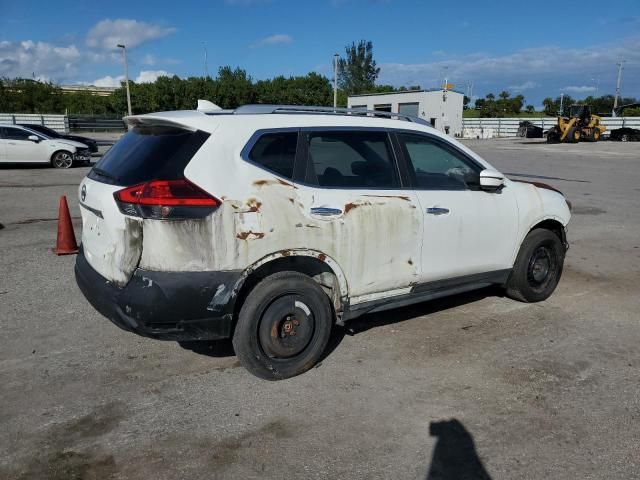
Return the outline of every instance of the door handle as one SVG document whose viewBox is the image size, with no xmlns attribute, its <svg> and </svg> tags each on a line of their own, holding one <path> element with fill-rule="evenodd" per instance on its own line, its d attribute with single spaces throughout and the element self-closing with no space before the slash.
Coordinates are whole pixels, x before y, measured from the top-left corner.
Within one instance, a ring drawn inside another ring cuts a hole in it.
<svg viewBox="0 0 640 480">
<path fill-rule="evenodd" d="M 435 215 L 442 215 L 447 214 L 451 211 L 447 208 L 435 207 L 430 207 L 426 209 L 426 213 L 428 214 Z"/>
<path fill-rule="evenodd" d="M 311 214 L 321 216 L 337 216 L 341 214 L 342 214 L 342 210 L 340 209 L 325 207 L 315 207 L 310 209 Z"/>
</svg>

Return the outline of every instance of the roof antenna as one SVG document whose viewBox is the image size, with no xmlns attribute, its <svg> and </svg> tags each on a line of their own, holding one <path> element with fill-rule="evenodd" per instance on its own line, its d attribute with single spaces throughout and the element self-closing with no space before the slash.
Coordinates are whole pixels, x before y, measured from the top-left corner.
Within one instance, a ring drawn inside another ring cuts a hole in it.
<svg viewBox="0 0 640 480">
<path fill-rule="evenodd" d="M 215 104 L 207 100 L 199 99 L 198 98 L 197 105 L 197 111 L 206 112 L 213 112 L 222 110 L 222 108 Z"/>
</svg>

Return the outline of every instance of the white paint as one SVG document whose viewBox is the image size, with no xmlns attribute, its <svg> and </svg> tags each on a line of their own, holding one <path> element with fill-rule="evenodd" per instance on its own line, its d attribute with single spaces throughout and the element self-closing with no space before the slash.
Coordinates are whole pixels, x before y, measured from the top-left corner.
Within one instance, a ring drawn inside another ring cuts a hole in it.
<svg viewBox="0 0 640 480">
<path fill-rule="evenodd" d="M 304 311 L 306 315 L 310 316 L 311 314 L 311 312 L 307 305 L 302 302 L 298 300 L 296 300 L 294 304 L 296 306 L 295 307 L 299 308 Z"/>
</svg>

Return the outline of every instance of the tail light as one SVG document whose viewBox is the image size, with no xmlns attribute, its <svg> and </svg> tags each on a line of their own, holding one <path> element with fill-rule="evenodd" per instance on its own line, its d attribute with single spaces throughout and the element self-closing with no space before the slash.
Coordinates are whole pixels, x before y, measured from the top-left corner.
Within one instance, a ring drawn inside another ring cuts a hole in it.
<svg viewBox="0 0 640 480">
<path fill-rule="evenodd" d="M 184 178 L 179 180 L 154 180 L 122 189 L 114 193 L 114 197 L 119 208 L 123 214 L 145 218 L 160 219 L 171 219 L 202 218 L 210 214 L 220 205 L 220 201 Z"/>
</svg>

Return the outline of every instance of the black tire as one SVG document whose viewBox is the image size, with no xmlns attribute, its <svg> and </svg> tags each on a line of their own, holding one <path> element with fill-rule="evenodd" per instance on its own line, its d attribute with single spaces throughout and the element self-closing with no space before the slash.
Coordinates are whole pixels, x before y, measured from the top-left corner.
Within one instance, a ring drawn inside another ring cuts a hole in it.
<svg viewBox="0 0 640 480">
<path fill-rule="evenodd" d="M 565 253 L 565 248 L 560 238 L 550 230 L 544 229 L 534 229 L 525 237 L 518 254 L 512 271 L 506 285 L 506 293 L 510 298 L 524 302 L 537 302 L 545 300 L 553 293 L 561 277 Z"/>
<path fill-rule="evenodd" d="M 597 142 L 599 141 L 601 137 L 601 133 L 599 129 L 595 128 L 594 129 L 592 135 L 592 140 L 593 142 Z"/>
<path fill-rule="evenodd" d="M 54 153 L 51 158 L 51 163 L 54 168 L 63 169 L 67 169 L 72 167 L 74 162 L 73 161 L 73 156 L 71 152 L 61 150 Z"/>
<path fill-rule="evenodd" d="M 569 131 L 569 133 L 566 138 L 567 142 L 570 143 L 578 143 L 581 139 L 581 131 L 574 127 Z"/>
<path fill-rule="evenodd" d="M 622 136 L 621 134 L 620 141 L 624 142 L 628 142 L 629 140 L 629 135 L 627 134 L 623 134 Z"/>
<path fill-rule="evenodd" d="M 306 275 L 296 272 L 287 271 L 273 274 L 259 282 L 248 295 L 241 308 L 233 338 L 234 349 L 242 365 L 251 373 L 258 377 L 269 380 L 277 380 L 289 378 L 303 373 L 312 368 L 321 357 L 327 345 L 331 332 L 333 321 L 333 310 L 328 296 L 316 282 Z"/>
</svg>

